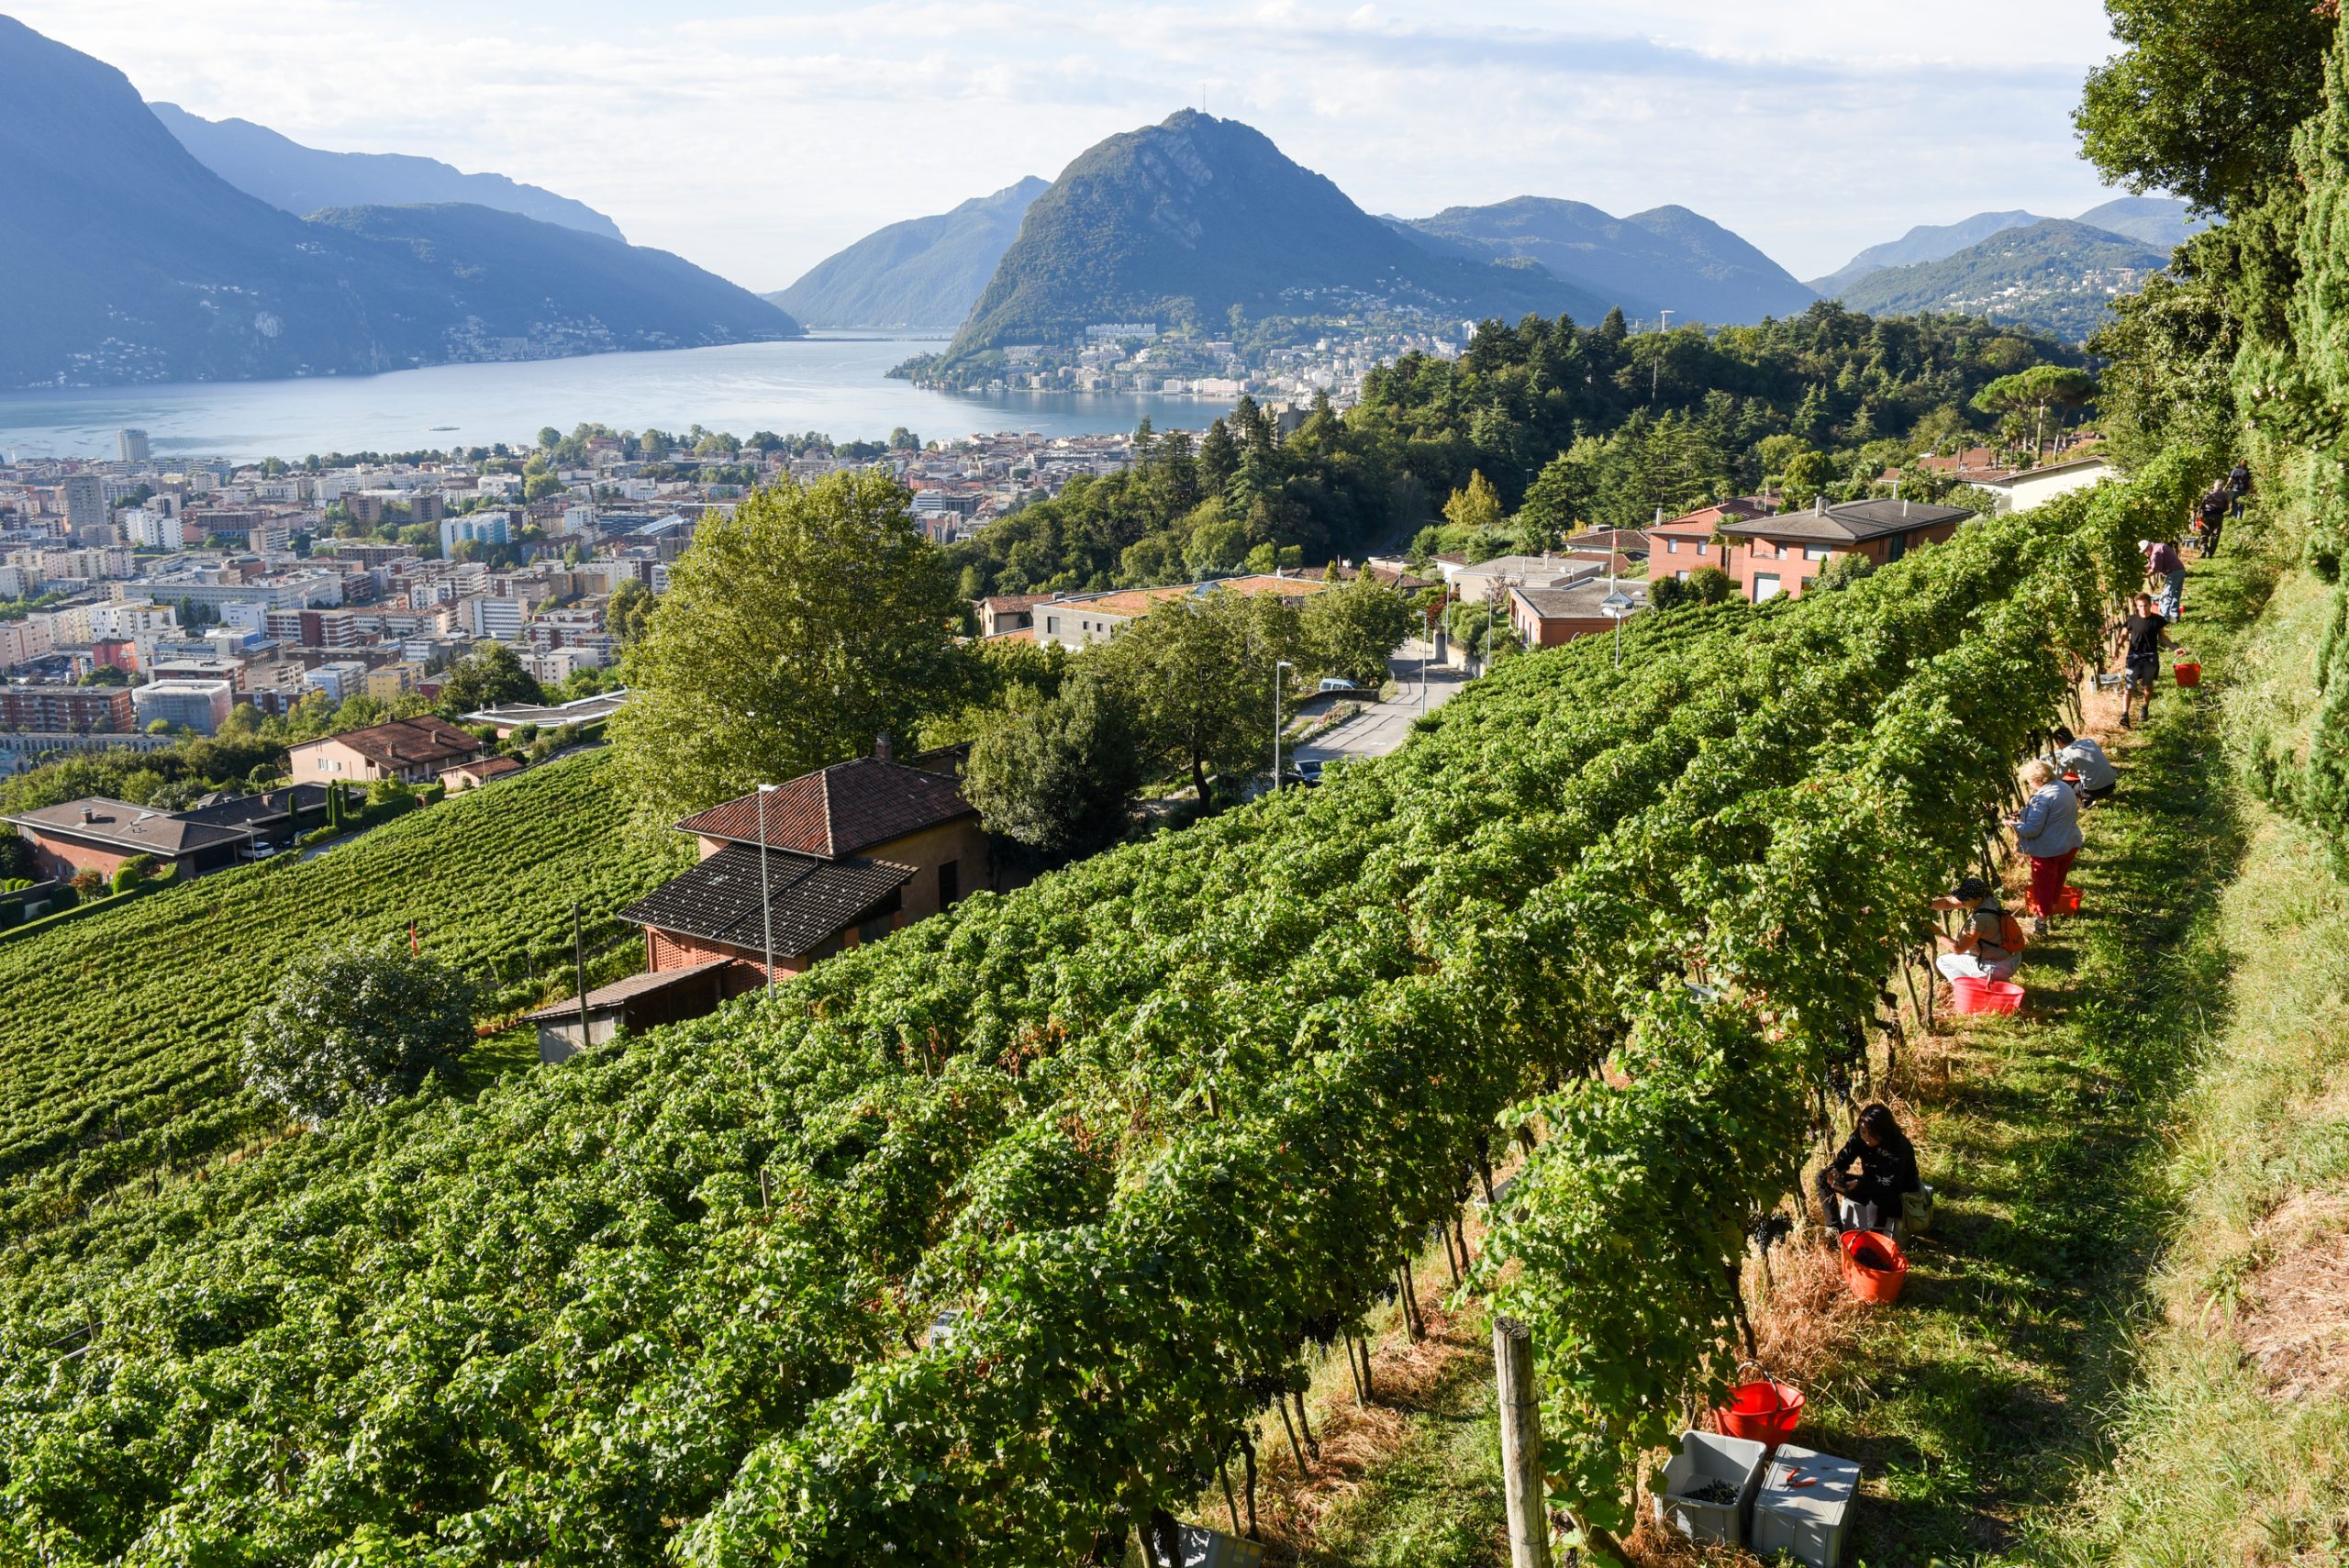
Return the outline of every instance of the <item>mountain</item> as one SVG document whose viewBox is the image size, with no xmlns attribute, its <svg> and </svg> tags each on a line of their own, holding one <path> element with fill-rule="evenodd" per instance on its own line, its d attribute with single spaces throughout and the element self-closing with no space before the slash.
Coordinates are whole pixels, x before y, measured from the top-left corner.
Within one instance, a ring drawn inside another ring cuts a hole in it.
<svg viewBox="0 0 2349 1568">
<path fill-rule="evenodd" d="M 2131 292 L 2169 262 L 2169 251 L 2074 220 L 2046 219 L 1999 232 L 1976 244 L 1939 260 L 1873 272 L 1840 292 L 1842 305 L 1878 317 L 1932 312 L 1963 314 L 2038 327 L 2078 341 L 2110 318 L 2104 305 L 2115 295 Z"/>
<path fill-rule="evenodd" d="M 240 119 L 209 121 L 165 102 L 148 106 L 166 128 L 197 160 L 234 186 L 299 217 L 330 206 L 465 203 L 493 208 L 623 241 L 625 238 L 612 219 L 580 202 L 493 173 L 466 174 L 440 161 L 407 155 L 331 152 L 303 146 L 269 128 Z"/>
<path fill-rule="evenodd" d="M 1364 212 L 1330 181 L 1289 161 L 1264 135 L 1244 125 L 1185 109 L 1158 125 L 1110 137 L 1080 155 L 1034 203 L 950 351 L 950 358 L 1008 343 L 1071 341 L 1090 323 L 1183 318 L 1218 325 L 1236 305 L 1247 317 L 1325 316 L 1379 310 L 1452 317 L 1567 313 L 1596 321 L 1609 302 L 1528 263 L 1500 264 L 1436 253 Z"/>
<path fill-rule="evenodd" d="M 451 361 L 689 345 L 796 336 L 799 326 L 778 308 L 671 255 L 478 206 L 354 208 L 306 221 L 239 190 L 196 160 L 162 125 L 119 71 L 0 17 L 0 209 L 30 216 L 10 236 L 6 289 L 0 289 L 0 387 L 364 373 Z"/>
<path fill-rule="evenodd" d="M 1659 306 L 1669 307 L 1685 321 L 1729 324 L 1799 314 L 1818 297 L 1766 256 L 1734 233 L 1684 207 L 1669 205 L 1620 219 L 1582 202 L 1523 196 L 1482 207 L 1454 207 L 1408 224 L 1411 230 L 1453 242 L 1486 259 L 1524 258 L 1637 314 L 1653 317 Z"/>
<path fill-rule="evenodd" d="M 1898 239 L 1868 247 L 1834 272 L 1809 281 L 1809 286 L 1822 297 L 1837 297 L 1858 279 L 1879 270 L 1942 260 L 2005 230 L 2045 221 L 2037 215 L 2020 210 L 1978 213 L 1951 225 L 1918 225 Z"/>
<path fill-rule="evenodd" d="M 2210 227 L 2210 218 L 2193 216 L 2188 204 L 2176 198 L 2125 196 L 2105 203 L 2079 215 L 2076 221 L 2143 242 L 2165 251 L 2173 250 L 2191 235 Z"/>
<path fill-rule="evenodd" d="M 952 330 L 963 322 L 1015 238 L 1029 206 L 1049 185 L 1031 175 L 992 195 L 965 201 L 947 213 L 902 221 L 878 230 L 816 265 L 789 287 L 763 296 L 811 326 Z"/>
</svg>

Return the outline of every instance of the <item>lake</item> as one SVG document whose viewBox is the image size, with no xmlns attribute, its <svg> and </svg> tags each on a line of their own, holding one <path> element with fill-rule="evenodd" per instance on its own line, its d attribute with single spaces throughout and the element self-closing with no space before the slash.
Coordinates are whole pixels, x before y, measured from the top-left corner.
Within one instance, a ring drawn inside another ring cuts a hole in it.
<svg viewBox="0 0 2349 1568">
<path fill-rule="evenodd" d="M 337 451 L 399 451 L 532 442 L 540 428 L 598 421 L 617 428 L 681 431 L 695 423 L 736 434 L 822 432 L 841 440 L 881 439 L 901 425 L 926 440 L 1006 430 L 1033 430 L 1051 436 L 1131 430 L 1145 415 L 1162 428 L 1202 428 L 1231 405 L 1191 397 L 1072 393 L 1010 393 L 989 396 L 924 390 L 885 374 L 896 363 L 944 347 L 944 340 L 819 334 L 789 341 L 529 361 L 447 365 L 377 375 L 0 392 L 0 456 L 114 458 L 118 428 L 145 429 L 155 455 L 219 456 L 240 462 Z"/>
</svg>

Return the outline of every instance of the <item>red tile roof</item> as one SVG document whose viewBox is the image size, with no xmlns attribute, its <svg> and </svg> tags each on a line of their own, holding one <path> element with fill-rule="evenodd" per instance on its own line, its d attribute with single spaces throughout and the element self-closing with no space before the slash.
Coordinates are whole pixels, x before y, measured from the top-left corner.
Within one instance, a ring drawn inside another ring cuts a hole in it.
<svg viewBox="0 0 2349 1568">
<path fill-rule="evenodd" d="M 477 757 L 495 748 L 468 732 L 434 716 L 421 716 L 349 731 L 325 738 L 346 745 L 379 766 L 395 767 L 426 764 L 450 764 Z M 323 741 L 295 746 L 296 751 Z"/>
<path fill-rule="evenodd" d="M 830 860 L 851 855 L 976 813 L 950 776 L 867 756 L 804 775 L 781 785 L 765 797 L 765 843 L 771 847 Z M 674 824 L 680 831 L 755 846 L 760 840 L 759 795 L 755 791 Z"/>
</svg>

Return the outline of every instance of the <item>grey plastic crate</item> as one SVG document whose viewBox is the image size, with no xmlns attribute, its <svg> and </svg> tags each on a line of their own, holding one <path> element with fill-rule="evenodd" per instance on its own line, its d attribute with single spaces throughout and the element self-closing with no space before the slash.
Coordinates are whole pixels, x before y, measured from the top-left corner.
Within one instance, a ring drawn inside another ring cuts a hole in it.
<svg viewBox="0 0 2349 1568">
<path fill-rule="evenodd" d="M 1810 1568 L 1837 1568 L 1846 1546 L 1851 1503 L 1861 1474 L 1857 1462 L 1784 1443 L 1776 1448 L 1762 1473 L 1753 1508 L 1752 1549 L 1759 1555 L 1783 1550 Z M 1792 1488 L 1786 1484 L 1799 1475 L 1816 1478 L 1812 1485 Z"/>
<path fill-rule="evenodd" d="M 1656 1518 L 1692 1540 L 1732 1545 L 1745 1545 L 1744 1521 L 1752 1506 L 1767 1449 L 1760 1442 L 1691 1429 L 1683 1433 L 1678 1452 L 1668 1462 L 1654 1504 Z M 1711 1504 L 1685 1495 L 1715 1480 L 1723 1481 L 1737 1490 L 1737 1501 Z"/>
</svg>

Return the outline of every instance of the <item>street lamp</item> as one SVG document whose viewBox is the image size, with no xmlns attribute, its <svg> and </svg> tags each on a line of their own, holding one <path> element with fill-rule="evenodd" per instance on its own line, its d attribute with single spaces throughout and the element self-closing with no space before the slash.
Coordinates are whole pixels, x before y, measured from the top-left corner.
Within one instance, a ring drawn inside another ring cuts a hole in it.
<svg viewBox="0 0 2349 1568">
<path fill-rule="evenodd" d="M 764 823 L 765 798 L 780 787 L 775 784 L 761 783 L 757 789 L 758 830 L 763 925 L 763 948 L 765 973 L 765 991 L 772 993 L 774 984 L 773 958 L 772 913 L 769 888 L 767 838 Z"/>
<path fill-rule="evenodd" d="M 1281 786 L 1280 762 L 1282 672 L 1294 669 L 1293 663 L 1286 661 L 1276 661 L 1274 688 L 1274 717 L 1272 736 L 1272 788 L 1276 795 Z"/>
<path fill-rule="evenodd" d="M 1633 602 L 1614 584 L 1610 573 L 1610 590 L 1598 605 L 1601 612 L 1614 621 L 1614 668 L 1620 670 L 1620 636 L 1622 621 L 1633 608 Z"/>
</svg>

